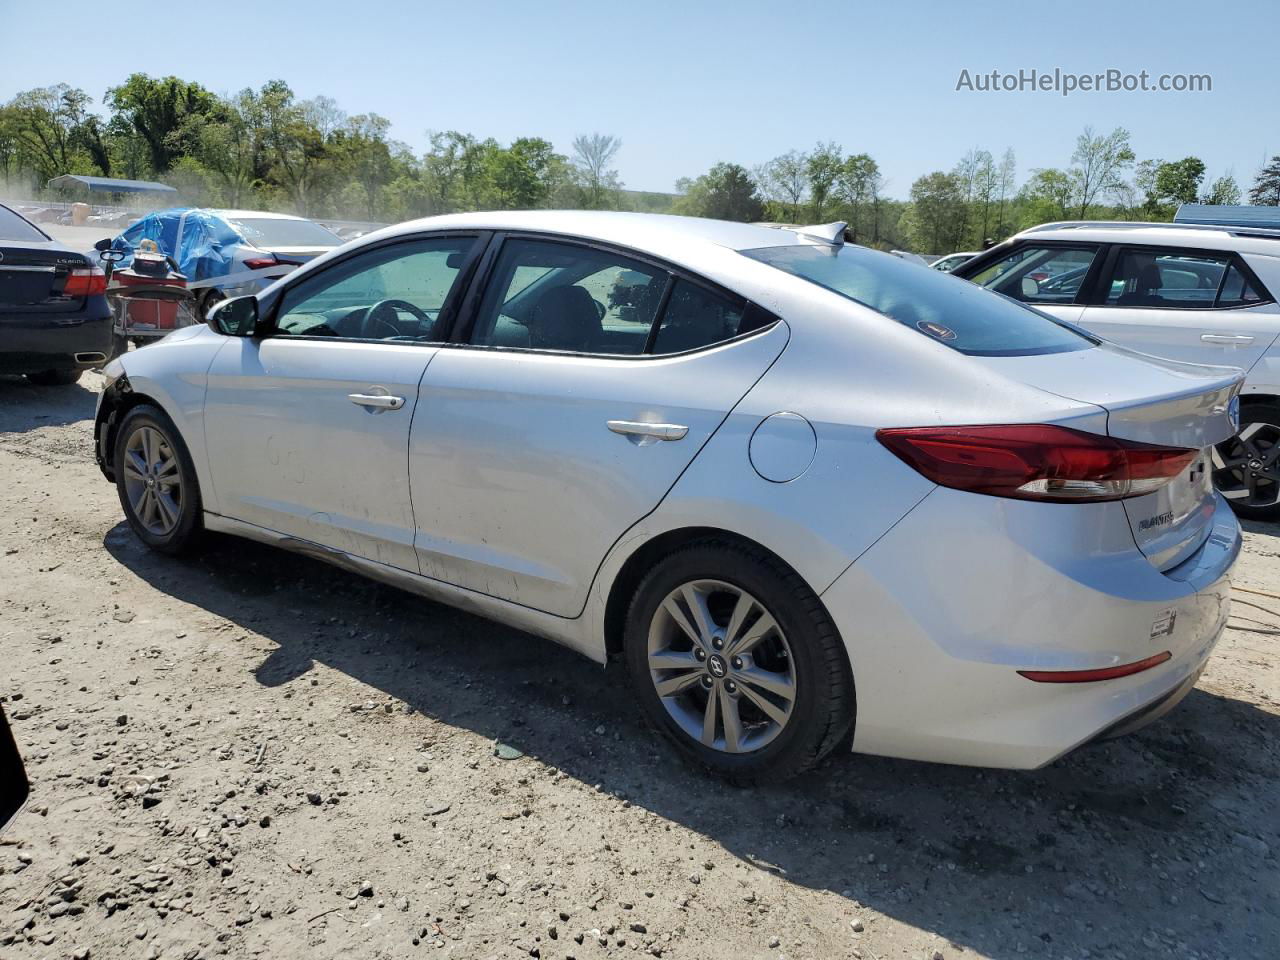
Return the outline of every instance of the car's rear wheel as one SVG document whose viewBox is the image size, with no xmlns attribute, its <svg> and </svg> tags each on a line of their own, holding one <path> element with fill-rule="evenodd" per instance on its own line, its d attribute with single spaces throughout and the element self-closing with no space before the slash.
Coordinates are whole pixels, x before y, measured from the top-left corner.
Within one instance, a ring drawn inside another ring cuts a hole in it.
<svg viewBox="0 0 1280 960">
<path fill-rule="evenodd" d="M 1212 454 L 1214 483 L 1238 515 L 1247 519 L 1274 521 L 1280 520 L 1280 403 L 1251 403 L 1241 409 L 1241 430 L 1236 436 L 1215 446 Z"/>
<path fill-rule="evenodd" d="M 796 573 L 762 549 L 733 542 L 709 540 L 689 545 L 666 558 L 641 583 L 632 602 L 626 627 L 625 652 L 634 689 L 647 716 L 687 757 L 731 781 L 745 784 L 784 780 L 815 766 L 848 733 L 854 718 L 854 685 L 842 641 L 820 601 Z"/>
<path fill-rule="evenodd" d="M 162 410 L 150 405 L 140 405 L 130 410 L 118 429 L 113 463 L 119 497 L 128 522 L 136 535 L 151 548 L 164 553 L 177 554 L 192 546 L 201 531 L 201 503 L 194 467 L 188 451 L 172 421 Z"/>
<path fill-rule="evenodd" d="M 35 384 L 45 386 L 62 386 L 74 384 L 78 381 L 83 371 L 79 369 L 54 369 L 27 374 L 27 379 Z"/>
</svg>

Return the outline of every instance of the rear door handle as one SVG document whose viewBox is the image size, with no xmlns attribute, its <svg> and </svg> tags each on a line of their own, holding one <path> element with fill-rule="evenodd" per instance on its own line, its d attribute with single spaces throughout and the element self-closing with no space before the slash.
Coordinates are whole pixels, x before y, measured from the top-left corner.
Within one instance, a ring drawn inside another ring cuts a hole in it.
<svg viewBox="0 0 1280 960">
<path fill-rule="evenodd" d="M 403 397 L 387 395 L 357 394 L 348 394 L 348 399 L 353 403 L 364 407 L 379 410 L 397 410 L 403 408 L 405 401 Z"/>
<path fill-rule="evenodd" d="M 1251 344 L 1255 338 L 1248 335 L 1227 335 L 1204 333 L 1200 338 L 1202 342 L 1214 344 L 1227 345 L 1244 345 Z"/>
<path fill-rule="evenodd" d="M 684 425 L 616 420 L 611 420 L 606 422 L 608 429 L 613 432 L 625 436 L 634 443 L 642 445 L 660 440 L 667 441 L 676 441 L 684 438 L 688 432 L 688 427 Z"/>
</svg>

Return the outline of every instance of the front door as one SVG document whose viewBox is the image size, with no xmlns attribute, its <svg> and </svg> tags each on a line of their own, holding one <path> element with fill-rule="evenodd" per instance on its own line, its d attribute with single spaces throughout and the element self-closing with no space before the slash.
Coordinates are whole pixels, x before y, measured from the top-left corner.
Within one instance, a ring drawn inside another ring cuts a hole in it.
<svg viewBox="0 0 1280 960">
<path fill-rule="evenodd" d="M 789 334 L 784 324 L 723 292 L 614 252 L 536 239 L 507 239 L 497 259 L 466 344 L 443 347 L 426 370 L 412 432 L 410 458 L 419 561 L 424 575 L 565 617 L 579 615 L 598 565 L 619 535 L 655 508 L 737 402 L 783 350 Z"/>
<path fill-rule="evenodd" d="M 476 241 L 475 236 L 409 240 L 378 247 L 309 274 L 281 295 L 272 333 L 263 339 L 233 339 L 219 352 L 209 372 L 206 405 L 206 440 L 219 509 L 227 516 L 365 558 L 416 572 L 418 567 L 413 547 L 414 525 L 407 466 L 410 425 L 417 406 L 419 383 L 437 348 L 463 265 Z"/>
</svg>

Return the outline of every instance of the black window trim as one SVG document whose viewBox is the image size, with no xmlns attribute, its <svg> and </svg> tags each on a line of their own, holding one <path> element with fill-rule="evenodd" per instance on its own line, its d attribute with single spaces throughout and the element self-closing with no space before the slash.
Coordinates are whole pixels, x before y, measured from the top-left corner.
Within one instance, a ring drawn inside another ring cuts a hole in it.
<svg viewBox="0 0 1280 960">
<path fill-rule="evenodd" d="M 492 237 L 492 230 L 448 229 L 435 231 L 424 231 L 388 237 L 373 243 L 357 246 L 324 265 L 323 269 L 307 272 L 299 276 L 290 275 L 286 283 L 272 293 L 267 304 L 260 303 L 260 317 L 253 339 L 276 339 L 292 341 L 309 341 L 376 344 L 438 348 L 446 342 L 452 331 L 479 262 L 489 247 Z M 286 296 L 304 283 L 308 283 L 353 260 L 385 248 L 431 240 L 445 240 L 452 238 L 472 238 L 473 244 L 441 309 L 442 338 L 425 341 L 307 335 L 280 334 L 278 330 L 279 310 Z"/>
<path fill-rule="evenodd" d="M 1109 243 L 1104 258 L 1105 264 L 1086 304 L 1089 308 L 1150 310 L 1157 311 L 1209 311 L 1220 312 L 1251 309 L 1276 302 L 1274 297 L 1238 251 L 1165 244 Z M 1194 306 L 1113 304 L 1106 302 L 1109 285 L 1103 278 L 1112 278 L 1120 257 L 1127 251 L 1141 251 L 1156 254 L 1201 256 L 1214 259 L 1226 259 L 1227 263 L 1212 304 Z M 1253 303 L 1219 306 L 1217 300 L 1229 271 L 1234 266 L 1241 272 L 1250 286 L 1260 293 L 1261 299 Z"/>
<path fill-rule="evenodd" d="M 732 344 L 773 329 L 782 319 L 752 300 L 698 274 L 648 253 L 617 244 L 576 235 L 526 230 L 496 230 L 492 236 L 482 258 L 483 262 L 470 278 L 469 287 L 455 318 L 451 335 L 441 347 L 503 353 L 507 352 L 629 361 L 650 361 L 690 355 Z M 467 340 L 472 334 L 484 293 L 490 281 L 503 245 L 509 240 L 532 240 L 581 247 L 631 259 L 667 274 L 667 283 L 650 328 L 643 352 L 635 354 L 597 353 L 543 348 L 471 343 Z M 763 312 L 768 319 L 757 327 L 733 337 L 679 352 L 656 354 L 651 352 L 677 280 L 683 280 L 742 306 L 744 318 L 751 310 Z"/>
<path fill-rule="evenodd" d="M 972 282 L 972 277 L 989 266 L 1006 258 L 1014 253 L 1027 248 L 1042 249 L 1060 248 L 1071 250 L 1093 250 L 1094 256 L 1075 297 L 1070 301 L 1042 302 L 1012 298 L 1015 302 L 1031 307 L 1073 306 L 1086 304 L 1102 271 L 1102 263 L 1106 258 L 1108 245 L 1104 242 L 1058 239 L 1039 239 L 1032 237 L 1024 237 L 1013 243 L 998 245 L 957 267 L 949 274 Z"/>
</svg>

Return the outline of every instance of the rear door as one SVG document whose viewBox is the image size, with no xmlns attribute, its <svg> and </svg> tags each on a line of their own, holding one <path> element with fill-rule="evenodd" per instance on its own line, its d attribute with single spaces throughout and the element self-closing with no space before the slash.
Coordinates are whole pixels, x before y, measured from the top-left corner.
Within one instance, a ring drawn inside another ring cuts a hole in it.
<svg viewBox="0 0 1280 960">
<path fill-rule="evenodd" d="M 1280 334 L 1280 310 L 1247 265 L 1231 252 L 1145 246 L 1120 246 L 1110 252 L 1095 296 L 1079 320 L 1082 325 L 1101 337 L 1148 354 L 1186 362 L 1235 366 L 1248 371 Z"/>
<path fill-rule="evenodd" d="M 693 278 L 623 252 L 536 238 L 507 238 L 477 295 L 473 321 L 458 343 L 443 347 L 427 369 L 412 430 L 409 464 L 422 574 L 568 618 L 581 612 L 592 577 L 609 548 L 626 529 L 654 509 L 734 406 L 784 349 L 788 328 L 758 308 Z"/>
<path fill-rule="evenodd" d="M 1027 241 L 1017 246 L 1002 257 L 973 272 L 967 263 L 955 271 L 972 282 L 1069 322 L 1077 322 L 1083 313 L 1084 293 L 1088 289 L 1099 266 L 1100 244 L 1066 243 L 1054 241 Z"/>
<path fill-rule="evenodd" d="M 263 339 L 232 339 L 220 350 L 209 371 L 206 401 L 206 441 L 219 507 L 228 516 L 340 551 L 417 572 L 407 464 L 410 424 L 418 402 L 419 382 L 436 351 L 476 235 L 403 240 L 362 251 L 303 278 L 282 293 L 276 312 L 274 333 Z"/>
</svg>

